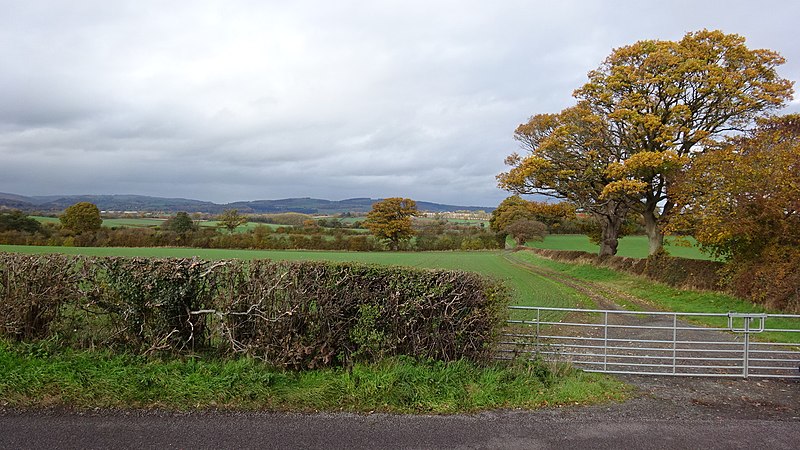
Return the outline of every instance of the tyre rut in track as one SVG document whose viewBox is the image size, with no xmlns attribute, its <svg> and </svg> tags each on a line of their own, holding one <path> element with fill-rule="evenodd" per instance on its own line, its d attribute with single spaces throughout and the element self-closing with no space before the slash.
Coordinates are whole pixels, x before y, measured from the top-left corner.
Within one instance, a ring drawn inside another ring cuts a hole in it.
<svg viewBox="0 0 800 450">
<path fill-rule="evenodd" d="M 619 310 L 624 310 L 628 308 L 622 306 L 617 302 L 626 302 L 632 304 L 637 308 L 653 310 L 655 306 L 645 300 L 627 293 L 605 286 L 595 283 L 583 280 L 549 269 L 538 266 L 510 258 L 507 253 L 504 258 L 512 264 L 525 269 L 535 274 L 550 280 L 567 286 L 588 297 L 597 305 L 598 309 Z"/>
</svg>

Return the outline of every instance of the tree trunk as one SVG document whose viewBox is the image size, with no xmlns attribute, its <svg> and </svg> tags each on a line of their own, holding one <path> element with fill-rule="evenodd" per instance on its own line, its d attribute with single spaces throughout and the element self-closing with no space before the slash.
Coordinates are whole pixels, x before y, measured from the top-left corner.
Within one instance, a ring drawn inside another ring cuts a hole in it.
<svg viewBox="0 0 800 450">
<path fill-rule="evenodd" d="M 612 205 L 607 208 L 608 213 L 599 214 L 595 214 L 601 228 L 601 234 L 599 256 L 612 256 L 616 254 L 618 245 L 620 230 L 625 219 L 625 214 L 619 214 L 616 207 Z"/>
<path fill-rule="evenodd" d="M 646 235 L 648 236 L 649 248 L 649 255 L 651 256 L 657 254 L 663 249 L 664 235 L 658 223 L 658 220 L 653 209 L 646 208 L 643 214 Z"/>
</svg>

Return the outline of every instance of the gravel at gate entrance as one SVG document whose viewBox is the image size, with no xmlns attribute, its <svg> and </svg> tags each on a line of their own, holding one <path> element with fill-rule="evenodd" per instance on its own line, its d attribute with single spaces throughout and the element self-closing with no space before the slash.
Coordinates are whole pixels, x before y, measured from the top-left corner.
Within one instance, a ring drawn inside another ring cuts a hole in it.
<svg viewBox="0 0 800 450">
<path fill-rule="evenodd" d="M 601 410 L 608 414 L 621 417 L 664 420 L 673 419 L 718 419 L 788 420 L 800 422 L 800 380 L 780 380 L 732 379 L 689 377 L 659 377 L 635 375 L 618 375 L 620 379 L 634 386 L 637 390 L 634 399 L 620 404 L 585 408 L 583 413 L 594 414 L 596 410 Z"/>
<path fill-rule="evenodd" d="M 626 420 L 639 417 L 643 420 L 680 420 L 728 418 L 737 419 L 800 421 L 800 379 L 747 379 L 729 378 L 635 375 L 615 375 L 620 379 L 636 388 L 635 399 L 619 404 L 577 408 L 556 413 L 581 418 L 605 417 Z M 624 297 L 625 301 L 646 310 L 649 305 L 642 300 L 625 293 L 617 292 L 610 293 L 608 288 L 546 269 L 526 264 L 526 268 L 537 274 L 566 285 L 590 297 L 599 307 L 610 310 L 621 309 L 614 301 L 614 297 Z M 623 321 L 652 322 L 657 325 L 665 318 L 638 316 L 623 317 Z M 705 332 L 704 339 L 728 341 L 732 339 L 728 334 Z M 641 330 L 615 329 L 616 338 L 623 338 L 626 332 L 641 334 Z M 683 322 L 682 326 L 692 326 Z"/>
</svg>

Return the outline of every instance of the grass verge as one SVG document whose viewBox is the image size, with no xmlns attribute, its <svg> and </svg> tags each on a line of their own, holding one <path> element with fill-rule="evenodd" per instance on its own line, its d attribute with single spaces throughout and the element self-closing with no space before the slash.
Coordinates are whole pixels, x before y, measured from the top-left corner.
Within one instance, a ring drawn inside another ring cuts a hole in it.
<svg viewBox="0 0 800 450">
<path fill-rule="evenodd" d="M 482 367 L 466 361 L 446 363 L 397 357 L 373 364 L 357 364 L 350 370 L 332 369 L 297 372 L 278 370 L 253 359 L 211 360 L 196 358 L 181 360 L 161 360 L 96 351 L 50 350 L 46 343 L 19 344 L 0 341 L 0 405 L 8 407 L 139 408 L 158 408 L 180 410 L 202 409 L 291 411 L 332 411 L 451 414 L 503 408 L 521 408 L 530 409 L 551 405 L 586 404 L 625 399 L 628 392 L 623 384 L 609 377 L 567 369 L 555 370 L 541 362 L 497 363 Z"/>
</svg>

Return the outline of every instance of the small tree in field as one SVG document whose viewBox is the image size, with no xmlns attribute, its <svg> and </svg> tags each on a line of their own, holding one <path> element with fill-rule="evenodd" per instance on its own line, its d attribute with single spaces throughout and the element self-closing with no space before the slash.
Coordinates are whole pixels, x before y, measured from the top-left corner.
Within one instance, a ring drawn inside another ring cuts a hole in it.
<svg viewBox="0 0 800 450">
<path fill-rule="evenodd" d="M 67 228 L 77 233 L 81 233 L 89 231 L 95 231 L 100 229 L 103 223 L 98 207 L 92 203 L 86 202 L 79 202 L 67 208 L 59 218 L 62 225 Z"/>
<path fill-rule="evenodd" d="M 387 242 L 392 250 L 398 250 L 400 242 L 410 239 L 413 233 L 411 218 L 419 214 L 416 204 L 413 200 L 405 198 L 396 197 L 385 199 L 374 204 L 363 225 L 376 237 Z"/>
<path fill-rule="evenodd" d="M 517 243 L 517 246 L 524 246 L 527 241 L 542 241 L 547 233 L 547 226 L 543 223 L 535 220 L 525 219 L 521 219 L 513 222 L 506 227 L 505 231 L 514 238 Z"/>
<path fill-rule="evenodd" d="M 217 219 L 220 226 L 226 228 L 231 234 L 235 231 L 238 226 L 245 224 L 249 221 L 247 218 L 239 213 L 237 209 L 228 209 L 223 212 Z"/>
<path fill-rule="evenodd" d="M 197 227 L 191 217 L 185 212 L 179 212 L 174 216 L 163 223 L 162 228 L 175 232 L 179 234 L 184 234 L 196 230 Z"/>
</svg>

